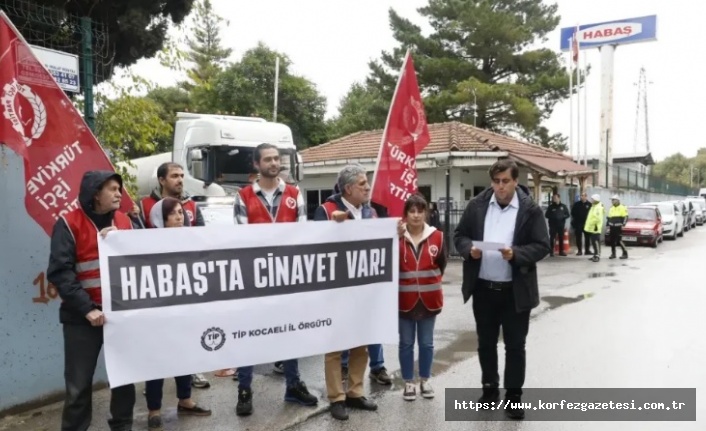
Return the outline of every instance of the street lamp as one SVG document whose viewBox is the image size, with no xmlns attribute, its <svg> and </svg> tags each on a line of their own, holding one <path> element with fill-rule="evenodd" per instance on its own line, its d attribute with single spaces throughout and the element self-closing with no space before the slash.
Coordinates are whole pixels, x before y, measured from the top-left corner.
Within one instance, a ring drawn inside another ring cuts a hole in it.
<svg viewBox="0 0 706 431">
<path fill-rule="evenodd" d="M 477 123 L 477 119 L 478 115 L 477 110 L 478 107 L 477 102 L 476 92 L 474 87 L 472 87 L 472 91 L 474 98 L 474 103 L 472 107 L 473 109 L 474 123 L 474 127 L 476 127 Z"/>
</svg>

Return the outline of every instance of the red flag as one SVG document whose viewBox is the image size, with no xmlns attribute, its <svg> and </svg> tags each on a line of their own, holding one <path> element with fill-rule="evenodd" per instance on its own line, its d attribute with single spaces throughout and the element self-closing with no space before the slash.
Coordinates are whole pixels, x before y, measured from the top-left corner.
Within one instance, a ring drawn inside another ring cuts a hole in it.
<svg viewBox="0 0 706 431">
<path fill-rule="evenodd" d="M 390 109 L 380 148 L 377 165 L 374 176 L 371 200 L 387 208 L 389 217 L 402 217 L 405 202 L 409 195 L 417 191 L 417 181 L 416 156 L 426 147 L 430 140 L 424 108 L 420 93 L 411 55 L 408 50 L 400 75 Z"/>
<path fill-rule="evenodd" d="M 58 217 L 77 207 L 80 184 L 83 174 L 90 170 L 114 170 L 110 161 L 82 117 L 45 67 L 37 58 L 26 41 L 4 13 L 0 12 L 0 87 L 3 116 L 0 120 L 0 144 L 4 144 L 24 159 L 25 178 L 26 182 L 25 206 L 28 214 L 50 235 L 54 224 Z M 123 193 L 122 209 L 127 212 L 134 204 L 127 193 Z"/>
<path fill-rule="evenodd" d="M 574 63 L 578 63 L 579 55 L 579 44 L 578 40 L 579 34 L 579 28 L 577 24 L 574 34 L 572 38 L 572 56 Z"/>
</svg>

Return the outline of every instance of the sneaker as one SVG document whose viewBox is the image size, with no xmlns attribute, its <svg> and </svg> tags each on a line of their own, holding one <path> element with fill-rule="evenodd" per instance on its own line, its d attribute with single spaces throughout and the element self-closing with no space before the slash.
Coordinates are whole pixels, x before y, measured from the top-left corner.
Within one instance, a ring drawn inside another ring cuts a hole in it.
<svg viewBox="0 0 706 431">
<path fill-rule="evenodd" d="M 434 398 L 435 394 L 433 389 L 428 380 L 422 380 L 420 384 L 420 390 L 422 397 L 429 399 Z"/>
<path fill-rule="evenodd" d="M 236 407 L 236 415 L 241 416 L 247 416 L 251 414 L 253 410 L 252 399 L 252 393 L 251 389 L 238 389 L 238 399 Z"/>
<path fill-rule="evenodd" d="M 148 429 L 151 430 L 157 431 L 158 430 L 162 430 L 163 426 L 162 422 L 161 415 L 156 415 L 148 417 Z"/>
<path fill-rule="evenodd" d="M 276 373 L 280 374 L 284 374 L 284 370 L 283 361 L 279 361 L 274 363 L 273 371 Z"/>
<path fill-rule="evenodd" d="M 305 406 L 313 406 L 318 404 L 318 398 L 310 393 L 307 388 L 304 382 L 300 381 L 294 386 L 287 388 L 285 395 L 285 401 L 298 403 Z"/>
<path fill-rule="evenodd" d="M 344 366 L 342 366 L 342 380 L 344 383 L 348 381 L 349 371 L 348 367 Z"/>
<path fill-rule="evenodd" d="M 192 386 L 196 388 L 200 388 L 204 389 L 210 387 L 210 385 L 209 381 L 205 378 L 203 374 L 195 374 L 193 375 L 192 376 Z"/>
<path fill-rule="evenodd" d="M 403 399 L 407 401 L 412 401 L 416 400 L 416 386 L 411 382 L 406 382 L 405 384 L 405 388 L 403 392 Z"/>
<path fill-rule="evenodd" d="M 381 367 L 380 369 L 373 371 L 372 369 L 370 372 L 370 378 L 382 385 L 391 385 L 392 381 L 385 367 Z"/>
</svg>

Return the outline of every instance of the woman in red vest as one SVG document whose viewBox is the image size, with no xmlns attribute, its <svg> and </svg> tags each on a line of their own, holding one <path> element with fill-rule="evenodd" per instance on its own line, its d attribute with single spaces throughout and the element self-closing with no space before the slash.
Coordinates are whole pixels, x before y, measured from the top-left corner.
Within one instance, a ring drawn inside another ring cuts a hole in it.
<svg viewBox="0 0 706 431">
<path fill-rule="evenodd" d="M 189 226 L 189 221 L 185 214 L 182 203 L 177 198 L 167 197 L 156 203 L 150 212 L 150 223 L 157 228 L 169 228 Z M 211 410 L 199 405 L 191 399 L 191 391 L 192 375 L 175 377 L 178 401 L 177 411 L 178 415 L 207 416 L 211 415 Z M 162 429 L 161 408 L 164 379 L 158 379 L 146 382 L 145 393 L 149 412 L 148 417 L 148 429 Z"/>
<path fill-rule="evenodd" d="M 400 255 L 399 284 L 399 332 L 400 336 L 399 355 L 402 376 L 405 381 L 404 400 L 412 401 L 416 399 L 417 388 L 414 382 L 414 352 L 415 336 L 418 341 L 419 355 L 419 369 L 420 385 L 419 390 L 423 398 L 434 398 L 434 392 L 429 382 L 433 358 L 433 335 L 436 316 L 441 312 L 443 304 L 442 278 L 446 265 L 443 233 L 426 223 L 428 215 L 428 204 L 422 195 L 416 194 L 409 197 L 404 206 L 404 220 L 405 224 L 404 235 L 400 236 L 399 250 Z"/>
</svg>

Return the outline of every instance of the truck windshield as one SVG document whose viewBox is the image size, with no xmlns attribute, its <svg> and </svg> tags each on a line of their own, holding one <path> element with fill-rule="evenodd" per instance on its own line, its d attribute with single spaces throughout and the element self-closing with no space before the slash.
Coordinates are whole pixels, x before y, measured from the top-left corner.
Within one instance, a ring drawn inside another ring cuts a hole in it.
<svg viewBox="0 0 706 431">
<path fill-rule="evenodd" d="M 215 162 L 216 170 L 216 182 L 220 184 L 246 184 L 250 182 L 255 174 L 253 159 L 254 148 L 250 147 L 222 146 L 212 147 L 216 158 Z M 289 150 L 280 150 L 282 172 L 281 176 L 286 180 L 293 179 L 293 168 L 294 158 L 293 151 Z"/>
</svg>

